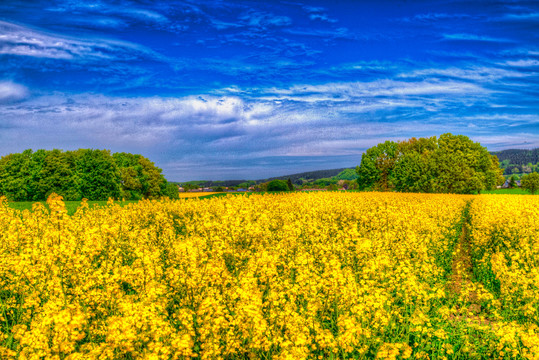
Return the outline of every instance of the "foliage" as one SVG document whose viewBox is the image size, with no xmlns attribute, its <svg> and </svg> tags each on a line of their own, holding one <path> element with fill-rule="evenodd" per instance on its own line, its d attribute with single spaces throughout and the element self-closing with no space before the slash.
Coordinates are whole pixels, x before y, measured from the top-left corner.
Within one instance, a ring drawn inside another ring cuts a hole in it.
<svg viewBox="0 0 539 360">
<path fill-rule="evenodd" d="M 362 156 L 361 164 L 356 170 L 359 176 L 357 181 L 360 189 L 365 190 L 379 190 L 384 191 L 393 190 L 401 192 L 452 193 L 470 194 L 494 188 L 503 181 L 497 158 L 489 154 L 485 148 L 462 135 L 443 134 L 439 137 L 411 139 L 397 143 L 391 141 L 387 141 L 369 149 Z"/>
<path fill-rule="evenodd" d="M 80 149 L 76 151 L 63 151 L 55 149 L 50 151 L 44 150 L 26 150 L 22 153 L 3 156 L 0 160 L 0 193 L 15 201 L 39 201 L 44 200 L 52 193 L 60 194 L 65 200 L 80 200 L 84 198 L 91 200 L 106 200 L 110 197 L 131 200 L 169 196 L 175 197 L 172 187 L 168 185 L 159 168 L 143 156 L 124 153 L 112 154 L 107 150 Z"/>
<path fill-rule="evenodd" d="M 510 149 L 491 153 L 497 156 L 501 162 L 507 165 L 511 164 L 520 165 L 526 165 L 530 163 L 535 164 L 539 163 L 539 147 L 531 150 L 517 149 Z"/>
<path fill-rule="evenodd" d="M 532 174 L 524 175 L 521 179 L 521 187 L 526 190 L 530 192 L 532 195 L 536 193 L 539 189 L 539 174 L 537 173 L 530 173 Z"/>
<path fill-rule="evenodd" d="M 362 156 L 361 164 L 356 170 L 358 174 L 357 182 L 358 182 L 360 190 L 377 190 L 388 191 L 391 185 L 389 181 L 395 164 L 397 160 L 398 148 L 398 143 L 390 141 L 386 141 L 368 149 Z"/>
<path fill-rule="evenodd" d="M 337 180 L 356 180 L 358 177 L 358 175 L 354 168 L 348 168 L 350 169 L 345 169 L 338 174 L 334 177 Z"/>
<path fill-rule="evenodd" d="M 336 184 L 331 184 L 328 186 L 328 190 L 333 191 L 339 190 L 338 189 L 338 188 Z"/>
<path fill-rule="evenodd" d="M 76 165 L 77 171 L 80 181 L 79 189 L 83 197 L 89 200 L 102 200 L 110 198 L 120 198 L 120 174 L 119 169 L 113 158 L 108 150 L 81 149 L 77 151 L 76 160 Z"/>
<path fill-rule="evenodd" d="M 504 175 L 519 174 L 525 174 L 539 171 L 539 148 L 530 150 L 512 149 L 490 153 L 497 156 L 500 160 L 500 165 L 504 170 Z"/>
<path fill-rule="evenodd" d="M 163 196 L 165 196 L 171 199 L 179 199 L 179 189 L 177 185 L 171 183 L 167 183 L 163 192 L 162 191 Z"/>
<path fill-rule="evenodd" d="M 302 185 L 305 181 L 309 182 L 313 182 L 320 179 L 330 179 L 338 175 L 346 169 L 342 168 L 338 169 L 320 170 L 300 173 L 283 176 L 270 178 L 262 180 L 258 180 L 257 182 L 268 182 L 272 180 L 286 180 L 290 178 L 293 184 Z"/>
<path fill-rule="evenodd" d="M 539 199 L 528 196 L 517 197 L 414 194 L 324 192 L 215 197 L 207 200 L 145 200 L 122 207 L 114 203 L 91 209 L 84 203 L 73 216 L 67 216 L 63 201 L 51 195 L 47 208 L 37 203 L 31 211 L 15 211 L 0 199 L 0 357 L 7 360 L 24 359 L 287 359 L 419 359 L 423 358 L 474 359 L 532 359 L 539 351 L 537 269 Z M 499 291 L 485 292 L 486 285 L 467 289 L 477 296 L 487 314 L 468 314 L 466 300 L 455 296 L 448 284 L 452 276 L 450 260 L 463 224 L 463 208 L 473 198 L 469 211 L 474 259 L 479 268 L 490 268 L 480 280 L 488 283 L 490 273 L 500 280 Z"/>
<path fill-rule="evenodd" d="M 290 178 L 288 178 L 287 182 L 287 186 L 289 191 L 294 191 L 295 189 Z"/>
<path fill-rule="evenodd" d="M 273 180 L 269 182 L 267 186 L 267 191 L 289 191 L 288 185 L 286 181 L 282 180 Z"/>
<path fill-rule="evenodd" d="M 509 182 L 508 184 L 510 188 L 515 188 L 517 185 L 516 181 L 519 180 L 519 179 L 517 175 L 513 175 L 509 178 Z"/>
</svg>

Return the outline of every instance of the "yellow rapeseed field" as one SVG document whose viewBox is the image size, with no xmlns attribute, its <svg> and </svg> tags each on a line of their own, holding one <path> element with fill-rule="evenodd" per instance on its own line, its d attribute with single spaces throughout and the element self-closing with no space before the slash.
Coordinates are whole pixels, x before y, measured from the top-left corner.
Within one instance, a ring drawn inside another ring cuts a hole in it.
<svg viewBox="0 0 539 360">
<path fill-rule="evenodd" d="M 529 197 L 327 192 L 233 196 L 205 199 L 147 200 L 121 207 L 110 201 L 108 206 L 90 209 L 83 204 L 74 215 L 68 216 L 61 198 L 53 196 L 48 200 L 49 210 L 37 203 L 31 211 L 12 210 L 4 199 L 0 199 L 0 359 L 275 359 L 368 359 L 538 358 L 538 269 L 539 201 Z M 467 282 L 454 275 L 462 264 L 455 260 L 461 253 L 472 258 L 474 277 Z"/>
</svg>

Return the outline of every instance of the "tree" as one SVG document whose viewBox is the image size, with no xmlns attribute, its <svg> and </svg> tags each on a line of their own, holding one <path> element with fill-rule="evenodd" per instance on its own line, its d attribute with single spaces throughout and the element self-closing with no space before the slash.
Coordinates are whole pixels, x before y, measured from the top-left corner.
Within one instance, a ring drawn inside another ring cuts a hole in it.
<svg viewBox="0 0 539 360">
<path fill-rule="evenodd" d="M 289 190 L 287 182 L 283 180 L 273 180 L 269 182 L 267 187 L 267 191 L 287 191 Z"/>
<path fill-rule="evenodd" d="M 529 192 L 533 195 L 539 190 L 539 174 L 537 173 L 531 173 L 526 175 L 522 176 L 521 181 L 521 187 Z"/>
<path fill-rule="evenodd" d="M 120 172 L 109 150 L 80 149 L 76 153 L 76 167 L 78 175 L 80 179 L 80 192 L 83 197 L 89 200 L 102 200 L 110 198 L 119 198 L 121 193 L 120 188 Z"/>
<path fill-rule="evenodd" d="M 357 172 L 353 169 L 349 168 L 351 169 L 346 169 L 342 171 L 337 175 L 334 177 L 338 180 L 355 180 L 359 177 L 358 176 Z"/>
<path fill-rule="evenodd" d="M 121 198 L 137 200 L 143 198 L 155 198 L 164 195 L 169 197 L 171 188 L 167 190 L 168 183 L 162 174 L 162 170 L 149 160 L 141 155 L 121 152 L 123 153 L 115 153 L 113 157 L 119 169 L 121 180 Z"/>
<path fill-rule="evenodd" d="M 31 174 L 31 162 L 32 150 L 26 150 L 22 153 L 10 154 L 1 158 L 0 163 L 0 193 L 6 196 L 9 200 L 16 201 L 25 201 L 32 200 L 32 195 L 30 192 L 30 184 L 32 179 Z"/>
<path fill-rule="evenodd" d="M 516 179 L 517 179 L 515 175 L 512 175 L 509 180 L 509 187 L 512 188 L 516 187 Z"/>
<path fill-rule="evenodd" d="M 110 197 L 131 199 L 152 198 L 163 196 L 175 197 L 173 189 L 168 183 L 154 163 L 140 155 L 125 153 L 118 153 L 111 155 L 109 150 L 98 150 L 82 149 L 64 152 L 56 149 L 51 151 L 41 150 L 34 152 L 27 150 L 18 154 L 10 154 L 0 158 L 0 195 L 6 195 L 10 200 L 21 201 L 35 201 L 46 200 L 49 195 L 54 192 L 62 196 L 66 200 L 79 200 L 83 197 L 93 200 L 106 200 Z"/>
<path fill-rule="evenodd" d="M 163 175 L 161 174 L 162 170 L 154 165 L 155 164 L 148 159 L 142 156 L 140 156 L 138 160 L 140 165 L 142 166 L 142 193 L 145 198 L 154 198 L 158 197 L 162 194 L 165 189 L 167 182 Z"/>
<path fill-rule="evenodd" d="M 120 174 L 121 192 L 121 198 L 128 200 L 138 200 L 143 198 L 142 189 L 143 169 L 139 162 L 140 155 L 135 155 L 123 152 L 113 154 L 113 157 L 119 169 Z"/>
<path fill-rule="evenodd" d="M 369 149 L 363 154 L 361 164 L 357 169 L 359 177 L 358 182 L 360 189 L 369 189 L 386 191 L 392 189 L 405 192 L 428 192 L 473 194 L 485 189 L 493 189 L 503 181 L 502 170 L 496 157 L 489 154 L 486 148 L 462 135 L 453 135 L 448 133 L 438 137 L 411 139 L 397 143 L 387 141 Z"/>
<path fill-rule="evenodd" d="M 167 183 L 164 190 L 163 195 L 171 199 L 179 199 L 179 189 L 177 185 L 173 183 Z"/>
<path fill-rule="evenodd" d="M 37 174 L 36 178 L 34 182 L 36 188 L 34 196 L 35 200 L 46 199 L 52 192 L 62 196 L 65 200 L 80 200 L 81 198 L 79 178 L 75 169 L 75 155 L 71 152 L 63 152 L 57 149 L 51 151 L 47 151 L 40 170 Z M 38 154 L 37 151 L 34 155 Z"/>
<path fill-rule="evenodd" d="M 289 178 L 288 177 L 287 184 L 289 191 L 294 191 L 295 189 L 293 184 L 292 183 L 291 178 Z"/>
<path fill-rule="evenodd" d="M 360 166 L 355 169 L 358 175 L 357 181 L 360 190 L 377 190 L 386 191 L 390 189 L 390 184 L 389 179 L 396 160 L 398 144 L 389 140 L 374 147 L 370 148 L 363 154 Z"/>
</svg>

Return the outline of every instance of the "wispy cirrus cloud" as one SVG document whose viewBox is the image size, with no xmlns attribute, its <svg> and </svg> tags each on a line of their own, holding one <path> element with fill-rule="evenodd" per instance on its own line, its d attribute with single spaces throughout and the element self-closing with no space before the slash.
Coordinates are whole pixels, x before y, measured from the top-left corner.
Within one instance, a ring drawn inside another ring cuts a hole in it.
<svg viewBox="0 0 539 360">
<path fill-rule="evenodd" d="M 476 81 L 483 82 L 489 82 L 500 79 L 509 78 L 518 78 L 530 76 L 533 74 L 521 72 L 517 70 L 487 66 L 472 66 L 468 67 L 435 68 L 415 70 L 396 75 L 401 78 L 430 78 L 434 77 L 439 78 L 450 78 Z M 507 65 L 516 66 L 511 62 L 507 62 Z"/>
<path fill-rule="evenodd" d="M 523 68 L 528 67 L 535 67 L 539 66 L 539 60 L 533 59 L 521 59 L 517 60 L 514 60 L 506 61 L 505 64 L 506 65 L 513 67 Z"/>
<path fill-rule="evenodd" d="M 15 24 L 3 21 L 0 21 L 0 54 L 13 55 L 64 60 L 97 61 L 105 59 L 109 60 L 121 58 L 126 59 L 146 58 L 151 57 L 156 58 L 160 56 L 151 50 L 139 45 L 127 42 L 110 39 L 78 39 L 34 29 L 29 27 Z"/>
<path fill-rule="evenodd" d="M 413 22 L 429 22 L 449 20 L 475 19 L 480 18 L 476 15 L 474 15 L 463 13 L 420 13 L 415 15 L 411 17 L 407 17 L 403 18 L 404 21 Z"/>
<path fill-rule="evenodd" d="M 59 13 L 84 12 L 89 15 L 96 15 L 100 16 L 104 15 L 113 15 L 125 18 L 130 18 L 145 21 L 160 23 L 168 22 L 169 20 L 165 15 L 153 9 L 148 9 L 131 4 L 131 6 L 116 6 L 112 4 L 99 1 L 90 2 L 80 1 L 66 1 L 54 6 L 50 6 L 45 9 L 47 11 Z"/>
<path fill-rule="evenodd" d="M 503 19 L 508 20 L 515 21 L 530 20 L 535 22 L 539 22 L 539 12 L 524 12 L 522 13 L 515 13 L 507 14 L 503 16 Z"/>
<path fill-rule="evenodd" d="M 466 33 L 455 33 L 453 34 L 443 34 L 443 40 L 452 41 L 468 41 L 483 42 L 487 42 L 500 43 L 498 42 L 507 43 L 514 42 L 514 40 L 506 38 L 502 38 L 485 35 L 481 35 Z"/>
<path fill-rule="evenodd" d="M 267 94 L 274 94 L 276 99 L 284 99 L 298 101 L 323 101 L 330 100 L 335 102 L 342 101 L 351 101 L 358 98 L 362 98 L 415 96 L 420 95 L 429 96 L 449 94 L 463 94 L 484 93 L 486 90 L 480 86 L 466 82 L 452 81 L 425 80 L 412 82 L 392 80 L 378 80 L 370 82 L 348 82 L 330 83 L 318 85 L 304 84 L 306 85 L 295 85 L 289 88 L 280 89 L 276 88 L 265 90 Z"/>
</svg>

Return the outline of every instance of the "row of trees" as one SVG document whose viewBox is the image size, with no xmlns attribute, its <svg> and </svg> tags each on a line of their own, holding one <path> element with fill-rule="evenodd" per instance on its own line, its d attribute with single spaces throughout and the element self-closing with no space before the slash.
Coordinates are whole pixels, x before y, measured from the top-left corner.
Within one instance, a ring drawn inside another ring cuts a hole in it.
<svg viewBox="0 0 539 360">
<path fill-rule="evenodd" d="M 14 201 L 37 201 L 44 200 L 53 192 L 63 196 L 65 200 L 80 200 L 84 198 L 91 200 L 106 200 L 110 198 L 133 200 L 166 196 L 173 198 L 178 198 L 178 189 L 176 185 L 167 182 L 162 174 L 162 170 L 154 165 L 151 161 L 141 155 L 126 153 L 112 153 L 108 150 L 81 149 L 74 151 L 63 151 L 55 149 L 50 151 L 46 150 L 27 150 L 21 153 L 10 154 L 0 158 L 0 194 Z"/>
<path fill-rule="evenodd" d="M 489 154 L 486 148 L 462 135 L 454 135 L 447 133 L 439 137 L 421 138 L 412 138 L 406 141 L 399 142 L 387 141 L 369 149 L 362 156 L 361 164 L 356 170 L 359 176 L 358 183 L 361 190 L 373 190 L 386 191 L 391 190 L 403 192 L 450 193 L 472 194 L 487 189 L 493 189 L 504 181 L 497 157 Z"/>
</svg>

